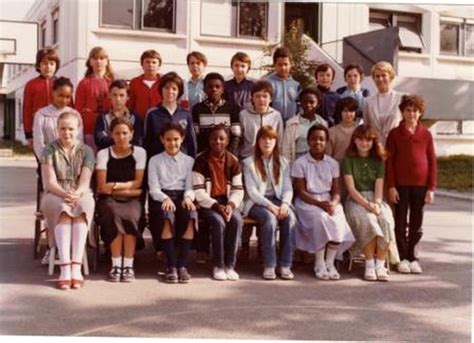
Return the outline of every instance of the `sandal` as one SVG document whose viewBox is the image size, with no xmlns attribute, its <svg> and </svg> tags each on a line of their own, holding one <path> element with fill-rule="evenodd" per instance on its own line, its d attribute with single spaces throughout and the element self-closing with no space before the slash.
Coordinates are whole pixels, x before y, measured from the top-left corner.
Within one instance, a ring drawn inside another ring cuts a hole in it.
<svg viewBox="0 0 474 343">
<path fill-rule="evenodd" d="M 74 279 L 74 277 L 71 281 L 71 288 L 77 290 L 83 287 L 84 285 L 84 279 Z M 73 261 L 70 263 L 73 265 L 82 265 L 82 263 Z"/>
<path fill-rule="evenodd" d="M 71 279 L 66 279 L 64 280 L 57 280 L 57 281 L 56 285 L 58 289 L 63 290 L 67 290 L 71 288 L 71 283 L 72 283 Z M 63 263 L 65 264 L 61 264 L 58 266 L 63 267 L 69 266 L 72 264 L 70 263 Z"/>
</svg>

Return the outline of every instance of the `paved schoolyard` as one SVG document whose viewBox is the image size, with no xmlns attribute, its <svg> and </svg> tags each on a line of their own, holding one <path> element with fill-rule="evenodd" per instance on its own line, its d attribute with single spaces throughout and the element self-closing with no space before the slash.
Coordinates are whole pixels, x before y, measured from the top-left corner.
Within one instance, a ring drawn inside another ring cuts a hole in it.
<svg viewBox="0 0 474 343">
<path fill-rule="evenodd" d="M 414 340 L 420 341 L 471 342 L 472 260 L 472 206 L 470 202 L 437 197 L 435 205 L 429 207 L 425 217 L 425 235 L 422 240 L 421 255 L 425 273 L 419 276 L 392 273 L 388 283 L 369 283 L 362 280 L 363 265 L 356 265 L 352 273 L 344 272 L 342 280 L 335 282 L 325 282 L 314 279 L 309 265 L 298 265 L 293 269 L 297 277 L 292 281 L 263 281 L 260 276 L 262 268 L 255 262 L 237 265 L 242 279 L 238 282 L 217 282 L 210 279 L 210 266 L 191 264 L 192 283 L 185 285 L 170 285 L 160 282 L 157 277 L 158 266 L 150 247 L 138 254 L 136 260 L 137 281 L 131 284 L 112 284 L 103 280 L 109 266 L 103 263 L 96 272 L 89 276 L 84 289 L 77 291 L 59 291 L 54 288 L 53 278 L 47 276 L 46 269 L 32 259 L 33 214 L 35 196 L 34 161 L 28 160 L 0 159 L 0 309 L 0 335 L 49 335 L 189 338 L 332 340 Z"/>
</svg>

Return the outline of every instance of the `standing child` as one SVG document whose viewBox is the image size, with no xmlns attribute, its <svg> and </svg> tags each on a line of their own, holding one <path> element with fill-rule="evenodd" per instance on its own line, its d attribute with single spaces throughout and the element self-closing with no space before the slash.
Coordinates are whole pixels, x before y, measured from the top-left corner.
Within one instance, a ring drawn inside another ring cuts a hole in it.
<svg viewBox="0 0 474 343">
<path fill-rule="evenodd" d="M 268 77 L 268 81 L 272 84 L 273 90 L 272 106 L 281 114 L 284 123 L 297 114 L 297 101 L 300 90 L 300 83 L 293 79 L 290 73 L 292 65 L 292 58 L 290 50 L 284 47 L 281 47 L 276 49 L 273 55 L 273 65 L 276 71 Z"/>
<path fill-rule="evenodd" d="M 186 110 L 178 106 L 178 100 L 183 93 L 183 80 L 174 72 L 169 72 L 162 77 L 160 81 L 160 85 L 159 89 L 162 100 L 161 104 L 156 107 L 151 109 L 148 114 L 146 120 L 146 131 L 143 145 L 146 150 L 149 158 L 164 151 L 164 147 L 160 137 L 161 132 L 165 125 L 171 122 L 178 124 L 185 130 L 185 136 L 183 144 L 181 146 L 182 151 L 188 155 L 194 158 L 196 154 L 196 140 L 193 128 L 193 123 L 191 114 Z"/>
<path fill-rule="evenodd" d="M 434 192 L 437 181 L 437 169 L 436 158 L 433 140 L 431 133 L 419 123 L 425 111 L 425 103 L 423 97 L 416 95 L 403 95 L 399 108 L 402 113 L 403 119 L 399 126 L 390 131 L 387 142 L 387 149 L 388 153 L 387 168 L 388 198 L 395 206 L 395 230 L 401 262 L 398 266 L 398 272 L 419 274 L 423 271 L 417 257 L 417 248 L 422 235 L 423 209 L 425 204 L 431 204 L 434 199 Z M 408 211 L 410 220 L 407 221 Z"/>
<path fill-rule="evenodd" d="M 197 201 L 200 207 L 199 216 L 211 228 L 214 265 L 213 276 L 215 280 L 229 280 L 236 281 L 240 278 L 235 269 L 237 248 L 243 222 L 240 212 L 238 208 L 242 201 L 244 193 L 243 189 L 241 168 L 238 159 L 227 150 L 230 135 L 227 129 L 221 124 L 211 129 L 209 137 L 209 149 L 198 156 L 193 168 L 193 186 Z"/>
<path fill-rule="evenodd" d="M 202 53 L 197 51 L 193 51 L 187 55 L 187 63 L 188 67 L 191 77 L 187 82 L 185 86 L 184 91 L 183 101 L 181 102 L 181 106 L 191 111 L 195 105 L 201 102 L 205 99 L 204 85 L 203 81 L 204 77 L 204 72 L 207 65 L 207 57 Z"/>
<path fill-rule="evenodd" d="M 308 88 L 301 91 L 300 98 L 302 111 L 296 116 L 288 120 L 284 133 L 282 148 L 282 155 L 284 156 L 292 163 L 298 158 L 308 152 L 307 135 L 309 128 L 316 124 L 321 124 L 327 127 L 327 122 L 322 117 L 317 114 L 317 110 L 322 102 L 322 95 L 316 88 Z"/>
<path fill-rule="evenodd" d="M 358 110 L 358 101 L 351 97 L 347 97 L 337 101 L 335 108 L 334 116 L 339 123 L 329 129 L 329 140 L 326 149 L 326 153 L 335 159 L 341 164 L 346 154 L 346 151 L 350 144 L 352 135 L 357 126 L 355 119 L 356 119 L 356 114 Z"/>
<path fill-rule="evenodd" d="M 150 199 L 149 209 L 150 217 L 150 229 L 156 249 L 161 245 L 167 260 L 167 269 L 164 282 L 171 283 L 187 283 L 191 279 L 187 269 L 188 255 L 197 225 L 197 215 L 196 208 L 193 202 L 195 198 L 192 180 L 192 171 L 194 159 L 181 152 L 180 148 L 183 142 L 185 133 L 180 125 L 173 123 L 167 123 L 161 133 L 160 138 L 165 148 L 165 151 L 151 158 L 148 167 L 148 179 Z M 178 256 L 175 248 L 179 248 L 179 256 Z"/>
<path fill-rule="evenodd" d="M 395 239 L 393 216 L 389 206 L 383 200 L 384 178 L 385 171 L 384 162 L 386 155 L 376 130 L 367 125 L 362 125 L 357 127 L 351 139 L 342 167 L 345 184 L 349 194 L 345 204 L 345 211 L 348 222 L 356 238 L 356 242 L 351 249 L 352 253 L 356 256 L 363 253 L 365 257 L 365 279 L 371 281 L 388 281 L 388 274 L 385 267 L 386 254 L 389 258 L 389 263 L 397 264 L 399 260 Z"/>
<path fill-rule="evenodd" d="M 100 149 L 104 149 L 114 144 L 114 140 L 112 136 L 111 123 L 115 118 L 124 118 L 130 122 L 133 128 L 133 135 L 132 144 L 138 146 L 142 146 L 144 133 L 143 124 L 141 118 L 129 110 L 126 106 L 127 101 L 129 98 L 129 89 L 126 80 L 114 80 L 109 87 L 109 96 L 111 104 L 111 108 L 109 112 L 102 113 L 97 117 L 94 136 L 96 146 Z"/>
<path fill-rule="evenodd" d="M 230 152 L 236 155 L 239 146 L 241 134 L 241 129 L 239 119 L 239 108 L 223 98 L 225 82 L 223 76 L 217 73 L 208 73 L 204 79 L 204 87 L 207 99 L 195 105 L 192 111 L 194 126 L 194 130 L 197 136 L 198 148 L 198 153 L 207 150 L 208 146 L 210 129 L 214 126 L 222 123 L 226 128 L 230 130 L 231 135 L 229 147 Z"/>
<path fill-rule="evenodd" d="M 253 106 L 249 109 L 245 109 L 240 112 L 240 122 L 242 130 L 242 141 L 239 153 L 241 159 L 247 158 L 253 154 L 253 149 L 256 143 L 256 138 L 258 130 L 264 126 L 272 126 L 277 132 L 278 138 L 278 142 L 281 142 L 283 137 L 283 121 L 280 113 L 269 105 L 272 100 L 273 92 L 273 88 L 270 82 L 266 81 L 258 81 L 252 86 L 251 93 Z"/>
<path fill-rule="evenodd" d="M 340 99 L 340 94 L 330 90 L 335 77 L 335 70 L 330 64 L 325 63 L 318 66 L 315 72 L 315 76 L 318 89 L 322 93 L 323 97 L 323 102 L 319 109 L 319 113 L 328 123 L 330 127 L 339 123 L 334 117 L 334 111 L 336 102 Z"/>
<path fill-rule="evenodd" d="M 51 48 L 43 48 L 37 52 L 36 56 L 35 69 L 40 75 L 33 79 L 27 82 L 24 88 L 23 105 L 23 127 L 26 139 L 29 147 L 33 149 L 33 131 L 34 115 L 39 109 L 48 105 L 52 102 L 53 98 L 52 93 L 53 83 L 55 78 L 54 76 L 60 65 L 60 60 L 56 51 Z M 35 155 L 39 159 L 42 155 Z"/>
<path fill-rule="evenodd" d="M 239 110 L 247 109 L 251 107 L 251 89 L 254 83 L 254 81 L 247 78 L 247 75 L 251 67 L 251 60 L 248 54 L 242 52 L 238 52 L 231 58 L 231 68 L 234 76 L 232 79 L 225 82 L 225 98 L 232 104 L 239 107 Z"/>
<path fill-rule="evenodd" d="M 94 47 L 90 52 L 86 64 L 87 69 L 84 77 L 79 83 L 76 90 L 76 110 L 81 114 L 84 125 L 84 142 L 95 150 L 97 149 L 94 143 L 94 129 L 97 117 L 100 113 L 109 111 L 110 105 L 108 97 L 109 86 L 114 78 L 109 59 L 108 54 L 104 48 L 100 47 Z"/>
<path fill-rule="evenodd" d="M 295 238 L 296 248 L 304 251 L 315 252 L 315 261 L 314 270 L 316 278 L 326 280 L 338 280 L 340 276 L 334 264 L 336 255 L 341 256 L 343 252 L 351 246 L 354 240 L 351 230 L 345 218 L 342 206 L 340 205 L 339 184 L 339 165 L 336 160 L 325 154 L 325 150 L 328 137 L 328 130 L 325 126 L 317 124 L 310 128 L 307 136 L 309 152 L 294 162 L 291 173 L 294 181 L 297 197 L 295 201 L 296 213 L 298 220 L 295 232 Z"/>
<path fill-rule="evenodd" d="M 344 72 L 344 77 L 346 82 L 346 86 L 340 87 L 336 91 L 342 98 L 351 97 L 357 100 L 359 107 L 356 118 L 358 123 L 362 118 L 362 109 L 364 108 L 365 98 L 371 95 L 368 89 L 361 87 L 361 83 L 364 77 L 364 70 L 360 65 L 356 64 L 350 64 L 345 67 Z"/>
<path fill-rule="evenodd" d="M 143 52 L 140 58 L 141 66 L 143 70 L 143 74 L 132 79 L 129 86 L 130 93 L 130 97 L 127 104 L 130 111 L 136 114 L 144 122 L 146 118 L 146 115 L 149 109 L 156 106 L 160 103 L 161 99 L 159 91 L 160 79 L 159 70 L 162 63 L 162 59 L 159 53 L 154 50 L 148 50 Z"/>
</svg>

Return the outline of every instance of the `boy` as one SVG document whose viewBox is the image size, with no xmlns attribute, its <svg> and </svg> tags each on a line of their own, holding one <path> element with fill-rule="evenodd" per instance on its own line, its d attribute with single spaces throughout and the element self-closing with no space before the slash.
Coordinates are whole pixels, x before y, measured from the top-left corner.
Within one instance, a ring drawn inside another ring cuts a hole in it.
<svg viewBox="0 0 474 343">
<path fill-rule="evenodd" d="M 284 123 L 296 114 L 297 110 L 297 100 L 300 90 L 300 84 L 291 77 L 290 72 L 292 65 L 292 59 L 290 50 L 283 47 L 281 47 L 276 49 L 273 55 L 273 64 L 276 71 L 267 78 L 273 89 L 273 98 L 272 105 L 276 110 L 280 112 Z"/>
<path fill-rule="evenodd" d="M 201 102 L 205 99 L 204 85 L 203 81 L 205 68 L 207 67 L 207 57 L 202 53 L 197 51 L 193 51 L 187 55 L 187 62 L 188 68 L 191 74 L 191 78 L 187 82 L 185 85 L 183 101 L 179 104 L 184 108 L 192 111 L 193 106 Z"/>
<path fill-rule="evenodd" d="M 138 115 L 142 121 L 144 121 L 147 113 L 150 108 L 157 106 L 161 99 L 159 92 L 160 76 L 158 72 L 162 63 L 162 59 L 159 53 L 154 50 L 148 50 L 143 52 L 140 58 L 140 62 L 143 70 L 143 74 L 134 78 L 130 81 L 129 89 L 130 97 L 127 105 L 130 111 Z"/>
<path fill-rule="evenodd" d="M 323 94 L 323 102 L 321 107 L 320 105 L 318 112 L 328 123 L 330 127 L 338 123 L 334 117 L 334 111 L 336 102 L 340 99 L 340 94 L 330 90 L 335 76 L 335 70 L 329 64 L 325 63 L 320 65 L 319 65 L 315 72 L 315 76 L 318 90 Z"/>
<path fill-rule="evenodd" d="M 344 77 L 346 82 L 346 86 L 340 87 L 336 91 L 342 98 L 351 97 L 357 100 L 359 105 L 359 109 L 357 112 L 357 123 L 362 119 L 362 110 L 364 107 L 364 98 L 370 96 L 369 90 L 361 87 L 361 83 L 364 77 L 364 70 L 360 65 L 356 64 L 350 64 L 345 67 L 344 72 Z"/>
<path fill-rule="evenodd" d="M 223 124 L 226 128 L 230 130 L 230 136 L 229 151 L 236 155 L 240 143 L 241 131 L 239 120 L 239 108 L 227 101 L 223 98 L 225 82 L 223 76 L 217 73 L 210 73 L 204 79 L 204 87 L 207 99 L 194 106 L 192 112 L 194 129 L 197 136 L 198 146 L 198 153 L 208 149 L 209 133 L 211 128 L 216 125 Z"/>
<path fill-rule="evenodd" d="M 225 98 L 232 104 L 238 106 L 240 110 L 251 108 L 251 89 L 255 81 L 245 78 L 251 67 L 251 59 L 245 52 L 238 52 L 231 58 L 231 67 L 234 77 L 232 79 L 225 82 Z"/>
</svg>

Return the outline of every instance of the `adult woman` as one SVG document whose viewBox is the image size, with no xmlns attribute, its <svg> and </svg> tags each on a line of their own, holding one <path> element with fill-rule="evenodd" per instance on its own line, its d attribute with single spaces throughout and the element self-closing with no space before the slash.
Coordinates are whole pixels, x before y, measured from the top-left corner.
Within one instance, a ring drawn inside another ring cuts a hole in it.
<svg viewBox="0 0 474 343">
<path fill-rule="evenodd" d="M 114 143 L 111 147 L 100 150 L 97 157 L 97 184 L 99 197 L 98 208 L 98 222 L 101 226 L 101 236 L 106 245 L 110 247 L 112 259 L 112 268 L 108 276 L 108 280 L 114 282 L 122 281 L 127 282 L 133 281 L 135 277 L 133 267 L 134 256 L 137 236 L 141 234 L 138 226 L 142 210 L 142 205 L 140 198 L 146 162 L 146 153 L 144 149 L 130 144 L 133 137 L 133 125 L 126 117 L 119 117 L 112 120 L 110 127 Z"/>
<path fill-rule="evenodd" d="M 89 185 L 95 161 L 91 148 L 78 141 L 81 120 L 76 112 L 64 112 L 58 118 L 58 139 L 49 144 L 44 148 L 41 160 L 42 164 L 43 182 L 46 190 L 41 203 L 41 209 L 46 220 L 47 227 L 53 230 L 55 240 L 58 250 L 61 272 L 57 285 L 59 289 L 81 288 L 84 283 L 81 268 L 88 230 L 93 218 L 94 206 L 94 201 Z"/>
</svg>

